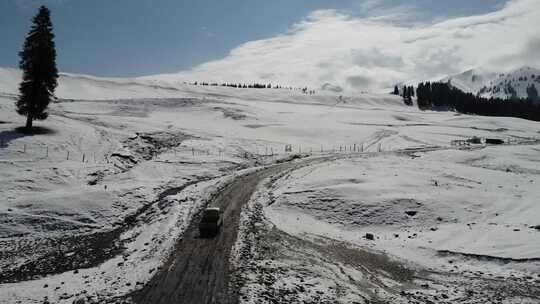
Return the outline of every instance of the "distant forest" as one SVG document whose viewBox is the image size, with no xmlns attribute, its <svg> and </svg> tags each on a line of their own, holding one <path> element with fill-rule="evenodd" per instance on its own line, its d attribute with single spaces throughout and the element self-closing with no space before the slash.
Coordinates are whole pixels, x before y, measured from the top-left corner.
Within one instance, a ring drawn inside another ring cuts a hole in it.
<svg viewBox="0 0 540 304">
<path fill-rule="evenodd" d="M 430 109 L 456 111 L 465 114 L 473 114 L 487 116 L 516 117 L 536 121 L 540 121 L 540 102 L 537 90 L 534 86 L 527 88 L 528 98 L 512 98 L 508 99 L 494 98 L 486 98 L 475 95 L 471 93 L 466 93 L 445 83 L 438 82 L 434 83 L 427 82 L 419 84 L 416 93 L 418 107 L 422 110 L 426 110 Z M 410 95 L 404 93 L 404 100 L 406 104 L 411 105 L 409 101 Z"/>
<path fill-rule="evenodd" d="M 308 87 L 300 87 L 302 88 L 297 87 L 276 85 L 272 86 L 272 84 L 268 84 L 254 83 L 250 84 L 234 83 L 225 83 L 217 84 L 219 83 L 197 82 L 190 83 L 188 84 L 198 86 L 196 85 L 205 86 L 218 86 L 235 88 L 266 89 L 278 89 L 297 90 L 301 91 L 305 94 L 313 95 L 317 92 L 314 90 L 309 90 Z M 184 82 L 185 84 L 189 83 Z"/>
</svg>

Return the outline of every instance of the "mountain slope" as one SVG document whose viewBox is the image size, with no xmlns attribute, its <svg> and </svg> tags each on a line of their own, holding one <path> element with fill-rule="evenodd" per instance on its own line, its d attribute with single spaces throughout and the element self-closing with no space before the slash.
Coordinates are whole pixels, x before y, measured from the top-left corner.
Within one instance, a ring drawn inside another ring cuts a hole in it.
<svg viewBox="0 0 540 304">
<path fill-rule="evenodd" d="M 406 107 L 403 103 L 401 98 L 386 94 L 363 94 L 352 96 L 345 95 L 340 98 L 342 88 L 328 84 L 324 90 L 317 90 L 317 94 L 312 96 L 298 90 L 280 89 L 241 89 L 217 86 L 189 85 L 173 79 L 164 79 L 159 75 L 134 78 L 105 78 L 86 75 L 60 73 L 55 94 L 57 98 L 65 100 L 106 100 L 129 99 L 162 98 L 186 98 L 207 96 L 232 97 L 242 99 L 264 101 L 273 101 L 278 100 L 289 103 L 305 104 L 316 104 L 329 106 L 360 107 L 394 108 L 401 109 Z M 19 94 L 18 89 L 22 74 L 18 69 L 0 67 L 0 96 L 15 96 Z"/>
<path fill-rule="evenodd" d="M 456 75 L 450 76 L 440 80 L 444 82 L 448 82 L 453 86 L 465 92 L 476 94 L 489 98 L 489 97 L 508 98 L 515 97 L 524 98 L 528 97 L 527 88 L 533 85 L 540 90 L 540 70 L 532 67 L 523 67 L 507 73 L 500 73 L 490 72 L 483 69 L 472 69 Z"/>
<path fill-rule="evenodd" d="M 131 78 L 105 78 L 83 75 L 64 73 L 59 73 L 58 86 L 54 95 L 61 99 L 109 100 L 111 99 L 134 98 L 165 97 L 175 97 L 179 95 L 178 91 L 178 87 L 173 87 L 156 84 L 141 79 Z M 21 71 L 17 69 L 0 67 L 0 95 L 19 95 L 18 89 L 22 76 Z"/>
</svg>

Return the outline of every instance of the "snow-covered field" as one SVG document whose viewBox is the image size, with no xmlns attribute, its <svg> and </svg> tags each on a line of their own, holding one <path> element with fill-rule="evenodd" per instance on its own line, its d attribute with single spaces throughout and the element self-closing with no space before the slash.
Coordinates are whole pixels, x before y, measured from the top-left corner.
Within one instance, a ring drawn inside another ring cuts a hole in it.
<svg viewBox="0 0 540 304">
<path fill-rule="evenodd" d="M 361 282 L 367 278 L 361 273 L 339 275 L 341 292 L 332 293 L 340 266 L 329 262 L 324 254 L 335 240 L 333 251 L 345 252 L 340 258 L 347 259 L 359 252 L 348 248 L 386 253 L 393 259 L 382 261 L 389 273 L 402 273 L 395 259 L 412 268 L 439 271 L 481 271 L 497 276 L 533 277 L 529 283 L 539 285 L 540 232 L 539 207 L 540 144 L 517 145 L 540 136 L 539 123 L 512 118 L 466 116 L 448 112 L 423 112 L 403 105 L 399 96 L 365 94 L 340 98 L 329 91 L 310 96 L 297 91 L 274 89 L 242 89 L 194 86 L 157 79 L 104 79 L 75 75 L 62 75 L 57 94 L 61 101 L 50 105 L 50 119 L 38 123 L 40 134 L 28 137 L 15 131 L 25 120 L 16 114 L 14 104 L 19 72 L 2 68 L 0 78 L 0 188 L 3 198 L 0 210 L 0 302 L 13 303 L 72 303 L 77 297 L 90 297 L 96 301 L 119 296 L 138 288 L 153 275 L 191 219 L 213 193 L 242 169 L 263 165 L 287 156 L 284 146 L 292 145 L 293 152 L 309 153 L 313 159 L 337 154 L 336 161 L 316 161 L 276 179 L 260 197 L 273 193 L 273 204 L 263 201 L 265 222 L 282 232 L 273 236 L 287 242 L 305 242 L 302 262 L 315 261 L 319 264 L 309 268 L 319 291 L 347 303 L 390 291 Z M 513 144 L 461 150 L 450 147 L 450 141 L 474 136 L 500 138 Z M 393 153 L 399 149 L 432 147 L 432 152 Z M 286 250 L 277 262 L 282 269 L 294 260 Z M 282 275 L 283 283 L 294 281 L 295 267 Z M 251 300 L 258 301 L 255 281 Z M 374 241 L 364 239 L 367 232 L 374 234 Z M 408 282 L 408 272 L 400 278 Z"/>
<path fill-rule="evenodd" d="M 504 299 L 506 303 L 538 303 L 540 282 L 540 259 L 538 215 L 540 152 L 537 146 L 508 146 L 466 150 L 443 150 L 426 153 L 375 154 L 307 165 L 268 182 L 266 188 L 261 189 L 247 213 L 261 217 L 262 236 L 256 237 L 246 228 L 237 247 L 245 246 L 242 242 L 255 242 L 260 249 L 246 261 L 237 262 L 243 267 L 250 269 L 250 275 L 241 275 L 247 283 L 243 292 L 252 303 L 278 296 L 292 302 L 312 301 L 348 303 L 374 299 L 396 303 L 484 303 Z"/>
<path fill-rule="evenodd" d="M 296 233 L 314 233 L 322 235 L 333 235 L 326 225 L 314 230 L 314 221 L 322 221 L 344 232 L 343 236 L 357 242 L 379 246 L 397 255 L 402 251 L 404 244 L 413 248 L 422 248 L 517 259 L 540 258 L 540 249 L 537 243 L 538 233 L 533 227 L 537 225 L 540 208 L 538 204 L 538 188 L 540 169 L 540 156 L 538 148 L 533 146 L 515 147 L 492 147 L 481 150 L 448 150 L 408 155 L 384 155 L 376 157 L 341 160 L 300 169 L 280 181 L 274 194 L 278 198 L 267 210 L 268 217 L 279 226 Z M 376 242 L 364 241 L 365 232 L 372 232 L 378 237 Z"/>
</svg>

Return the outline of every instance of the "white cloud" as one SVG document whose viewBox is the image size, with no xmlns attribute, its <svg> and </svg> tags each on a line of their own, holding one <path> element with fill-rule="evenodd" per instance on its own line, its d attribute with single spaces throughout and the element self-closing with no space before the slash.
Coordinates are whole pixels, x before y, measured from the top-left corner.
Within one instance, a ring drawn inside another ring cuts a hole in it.
<svg viewBox="0 0 540 304">
<path fill-rule="evenodd" d="M 497 11 L 481 15 L 449 19 L 430 25 L 406 25 L 393 23 L 389 18 L 354 17 L 332 10 L 315 11 L 304 20 L 294 25 L 288 33 L 268 39 L 249 42 L 236 48 L 225 58 L 203 64 L 191 70 L 171 76 L 175 79 L 242 82 L 259 81 L 304 86 L 319 87 L 325 83 L 336 84 L 350 90 L 378 90 L 390 87 L 401 81 L 430 79 L 479 66 L 490 66 L 495 69 L 505 69 L 525 65 L 540 66 L 540 58 L 537 54 L 540 47 L 540 30 L 537 25 L 540 18 L 540 0 L 512 0 Z M 364 1 L 364 5 L 376 9 L 381 1 Z"/>
</svg>

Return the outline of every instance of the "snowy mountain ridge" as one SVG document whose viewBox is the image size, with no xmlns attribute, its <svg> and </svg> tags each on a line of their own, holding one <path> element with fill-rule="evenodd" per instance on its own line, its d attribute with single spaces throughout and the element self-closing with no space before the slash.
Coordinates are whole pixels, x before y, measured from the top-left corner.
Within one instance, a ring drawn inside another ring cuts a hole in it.
<svg viewBox="0 0 540 304">
<path fill-rule="evenodd" d="M 525 66 L 506 73 L 498 73 L 481 68 L 472 69 L 456 75 L 445 77 L 439 81 L 450 83 L 453 86 L 465 92 L 469 92 L 475 94 L 488 98 L 492 97 L 505 99 L 513 97 L 524 98 L 528 98 L 527 88 L 534 85 L 537 90 L 540 88 L 540 69 Z"/>
</svg>

